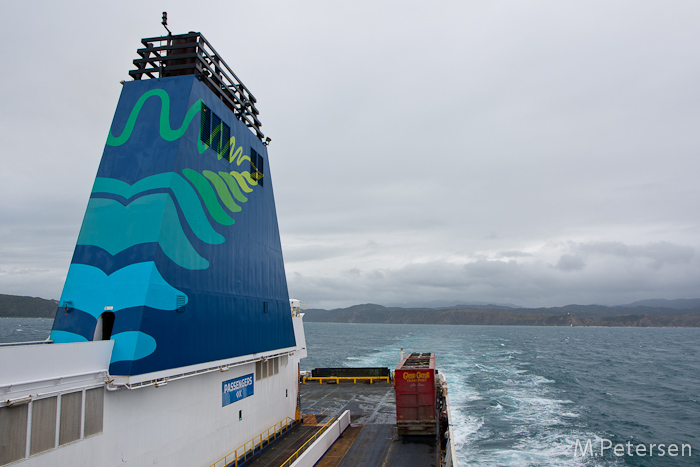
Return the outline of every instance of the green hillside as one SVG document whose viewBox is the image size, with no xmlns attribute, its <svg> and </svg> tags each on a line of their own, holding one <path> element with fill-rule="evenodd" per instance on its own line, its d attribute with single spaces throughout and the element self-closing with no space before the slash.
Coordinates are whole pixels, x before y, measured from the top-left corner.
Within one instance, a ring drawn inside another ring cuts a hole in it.
<svg viewBox="0 0 700 467">
<path fill-rule="evenodd" d="M 58 304 L 58 300 L 49 300 L 37 297 L 32 297 L 8 295 L 0 294 L 0 317 L 15 317 L 38 318 L 53 318 L 55 314 Z"/>
<path fill-rule="evenodd" d="M 677 310 L 646 307 L 638 307 L 632 308 L 573 305 L 566 307 L 530 309 L 523 308 L 513 309 L 483 309 L 458 307 L 437 309 L 427 308 L 411 308 L 385 307 L 373 304 L 363 304 L 342 309 L 326 310 L 312 309 L 304 310 L 306 322 L 413 324 L 492 325 L 568 326 L 616 326 L 639 327 L 700 327 L 700 310 L 685 310 L 681 313 Z"/>
</svg>

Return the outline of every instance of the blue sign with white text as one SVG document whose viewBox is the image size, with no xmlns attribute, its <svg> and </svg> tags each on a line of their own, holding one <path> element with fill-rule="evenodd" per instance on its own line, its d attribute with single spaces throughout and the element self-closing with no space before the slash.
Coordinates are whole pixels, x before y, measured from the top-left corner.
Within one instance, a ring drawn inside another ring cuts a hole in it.
<svg viewBox="0 0 700 467">
<path fill-rule="evenodd" d="M 250 374 L 244 376 L 226 381 L 222 382 L 222 407 L 254 394 L 254 374 Z"/>
</svg>

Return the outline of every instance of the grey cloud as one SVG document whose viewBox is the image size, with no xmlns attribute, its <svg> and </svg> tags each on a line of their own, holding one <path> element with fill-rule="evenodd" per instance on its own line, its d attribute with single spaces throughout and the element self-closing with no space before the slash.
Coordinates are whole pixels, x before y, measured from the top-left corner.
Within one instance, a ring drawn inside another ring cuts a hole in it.
<svg viewBox="0 0 700 467">
<path fill-rule="evenodd" d="M 614 305 L 633 301 L 638 297 L 652 297 L 697 296 L 696 285 L 700 280 L 700 269 L 697 262 L 675 264 L 656 271 L 652 278 L 642 270 L 629 268 L 625 258 L 613 257 L 584 266 L 581 259 L 573 256 L 562 255 L 557 268 L 552 268 L 548 263 L 541 261 L 526 263 L 483 260 L 460 264 L 437 261 L 423 264 L 413 264 L 397 269 L 386 269 L 366 271 L 354 270 L 350 273 L 323 277 L 308 275 L 295 275 L 290 278 L 290 289 L 298 296 L 303 296 L 315 306 L 331 308 L 365 302 L 383 303 L 409 303 L 413 301 L 452 300 L 456 302 L 489 301 L 496 303 L 514 303 L 525 306 L 553 306 L 573 303 Z"/>
<path fill-rule="evenodd" d="M 496 257 L 501 258 L 521 258 L 532 257 L 532 254 L 524 251 L 513 250 L 510 250 L 506 251 L 502 251 L 497 254 Z"/>
<path fill-rule="evenodd" d="M 556 268 L 562 271 L 579 271 L 585 268 L 585 263 L 581 257 L 566 254 L 562 255 L 556 265 Z"/>
<path fill-rule="evenodd" d="M 353 252 L 349 246 L 331 246 L 318 244 L 320 245 L 311 245 L 290 247 L 284 249 L 284 259 L 287 264 L 302 262 L 308 262 L 324 260 L 345 256 Z"/>
<path fill-rule="evenodd" d="M 408 265 L 398 270 L 386 271 L 385 274 L 389 276 L 392 281 L 403 283 L 409 286 L 413 286 L 436 289 L 451 288 L 457 287 L 458 288 L 468 286 L 466 280 L 467 278 L 463 268 L 459 265 L 443 262 L 434 261 L 429 263 Z"/>
<path fill-rule="evenodd" d="M 694 214 L 699 200 L 700 93 L 696 92 L 700 63 L 690 59 L 700 41 L 700 4 L 694 0 L 648 3 L 642 8 L 596 0 L 584 3 L 545 0 L 534 4 L 511 2 L 506 10 L 492 3 L 446 1 L 438 7 L 424 2 L 377 2 L 359 0 L 349 9 L 336 2 L 254 2 L 220 5 L 219 16 L 180 0 L 168 3 L 173 31 L 201 30 L 256 96 L 265 133 L 270 136 L 269 161 L 290 292 L 306 302 L 327 305 L 443 299 L 492 301 L 545 306 L 572 303 L 621 303 L 646 298 L 695 298 L 699 281 L 700 218 Z M 86 2 L 8 2 L 0 22 L 8 37 L 23 37 L 26 50 L 44 50 L 42 66 L 54 71 L 50 80 L 37 73 L 7 73 L 0 91 L 0 141 L 0 269 L 0 291 L 58 298 L 118 96 L 141 38 L 160 33 L 160 10 L 145 14 L 141 4 L 90 3 L 94 15 L 113 19 L 108 23 L 82 20 Z M 77 79 L 72 71 L 83 65 L 73 51 L 79 50 L 94 58 L 88 79 Z M 35 64 L 7 49 L 0 54 L 17 69 L 28 70 Z M 230 29 L 230 17 L 250 18 Z M 46 146 L 36 148 L 37 127 Z M 108 37 L 89 44 L 84 37 Z"/>
<path fill-rule="evenodd" d="M 590 243 L 576 245 L 574 248 L 584 254 L 593 255 L 606 255 L 629 259 L 637 259 L 641 258 L 650 260 L 649 266 L 655 269 L 677 264 L 690 263 L 697 255 L 696 249 L 691 246 L 675 244 L 670 242 L 657 242 L 640 245 L 630 245 L 620 242 L 592 242 Z"/>
</svg>

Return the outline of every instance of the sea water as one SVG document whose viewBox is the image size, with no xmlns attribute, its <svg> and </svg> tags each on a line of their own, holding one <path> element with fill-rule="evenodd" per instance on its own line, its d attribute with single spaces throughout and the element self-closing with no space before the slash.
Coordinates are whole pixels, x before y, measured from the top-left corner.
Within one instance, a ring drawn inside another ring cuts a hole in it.
<svg viewBox="0 0 700 467">
<path fill-rule="evenodd" d="M 700 466 L 700 328 L 636 328 L 402 325 L 319 323 L 305 323 L 309 357 L 302 361 L 302 369 L 333 366 L 386 366 L 393 369 L 399 363 L 401 347 L 406 352 L 435 352 L 438 368 L 447 378 L 459 464 L 465 466 Z M 53 320 L 0 318 L 0 342 L 45 339 Z"/>
<path fill-rule="evenodd" d="M 635 328 L 408 325 L 305 323 L 309 357 L 302 361 L 302 369 L 327 366 L 395 366 L 399 363 L 401 347 L 406 352 L 435 352 L 438 370 L 447 377 L 459 465 L 469 466 L 700 466 L 700 328 Z"/>
<path fill-rule="evenodd" d="M 0 318 L 0 343 L 41 341 L 47 339 L 53 323 L 53 319 L 39 318 Z"/>
</svg>

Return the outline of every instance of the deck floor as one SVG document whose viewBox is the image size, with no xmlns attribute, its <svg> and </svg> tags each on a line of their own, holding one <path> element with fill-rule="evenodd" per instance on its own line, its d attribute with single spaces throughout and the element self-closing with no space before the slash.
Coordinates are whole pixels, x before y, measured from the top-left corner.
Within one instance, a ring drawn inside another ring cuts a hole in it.
<svg viewBox="0 0 700 467">
<path fill-rule="evenodd" d="M 272 466 L 279 467 L 309 439 L 318 431 L 319 427 L 311 425 L 298 425 L 294 427 L 281 438 L 271 444 L 260 454 L 245 464 L 246 467 L 261 467 Z"/>
<path fill-rule="evenodd" d="M 334 416 L 338 416 L 346 410 L 351 410 L 351 425 L 329 450 L 317 465 L 321 467 L 346 467 L 365 466 L 372 467 L 439 466 L 439 456 L 435 437 L 401 437 L 397 435 L 395 412 L 395 395 L 393 385 L 383 382 L 371 384 L 360 382 L 354 385 L 351 381 L 338 384 L 320 384 L 316 383 L 301 385 L 301 396 L 302 412 L 306 415 L 311 414 L 315 415 L 315 424 L 301 425 L 293 429 L 281 439 L 274 443 L 257 458 L 247 465 L 258 467 L 266 466 L 277 467 L 291 455 L 327 421 Z"/>
</svg>

